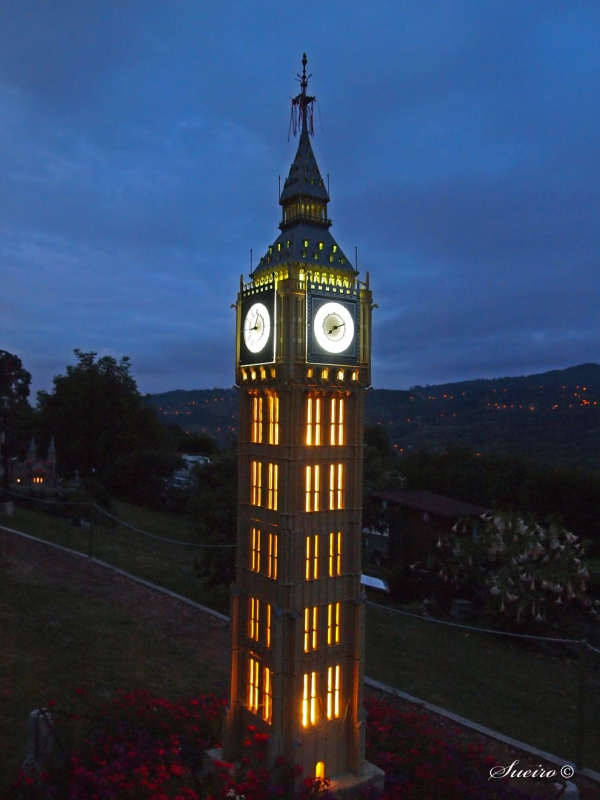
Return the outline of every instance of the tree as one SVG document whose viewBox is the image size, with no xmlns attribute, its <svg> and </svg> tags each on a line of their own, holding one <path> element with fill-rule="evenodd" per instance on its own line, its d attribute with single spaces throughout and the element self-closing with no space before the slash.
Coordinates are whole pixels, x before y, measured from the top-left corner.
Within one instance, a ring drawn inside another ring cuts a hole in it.
<svg viewBox="0 0 600 800">
<path fill-rule="evenodd" d="M 488 511 L 476 536 L 465 535 L 471 523 L 458 522 L 452 535 L 440 538 L 438 544 L 440 555 L 434 560 L 438 578 L 460 590 L 483 594 L 488 610 L 519 622 L 529 619 L 539 622 L 543 622 L 577 601 L 597 618 L 600 601 L 593 602 L 587 595 L 589 575 L 585 559 L 585 543 L 554 520 L 544 528 L 533 519 L 527 521 L 515 514 Z"/>
<path fill-rule="evenodd" d="M 78 470 L 82 476 L 93 474 L 101 477 L 117 459 L 138 450 L 159 448 L 168 440 L 164 427 L 157 419 L 153 410 L 145 405 L 130 371 L 129 359 L 125 356 L 118 362 L 111 355 L 96 359 L 96 353 L 74 349 L 78 364 L 66 367 L 66 374 L 54 376 L 52 392 L 38 391 L 37 413 L 40 430 L 55 437 L 59 469 L 64 476 L 71 476 Z"/>
<path fill-rule="evenodd" d="M 115 495 L 127 501 L 165 510 L 175 510 L 181 508 L 187 499 L 187 493 L 182 489 L 174 489 L 169 484 L 175 471 L 184 467 L 184 462 L 181 456 L 173 452 L 148 449 L 144 449 L 123 456 L 115 461 L 105 474 L 105 482 L 108 489 Z"/>
<path fill-rule="evenodd" d="M 384 430 L 378 425 L 367 425 L 364 430 L 363 511 L 363 527 L 380 527 L 382 523 L 382 502 L 371 495 L 372 491 L 395 491 L 403 488 L 404 479 L 399 470 L 398 460 L 390 442 Z"/>
<path fill-rule="evenodd" d="M 236 544 L 237 516 L 237 454 L 235 450 L 226 450 L 215 457 L 213 461 L 198 468 L 196 475 L 197 485 L 188 505 L 190 520 L 199 537 L 199 541 L 208 544 Z M 233 580 L 235 575 L 235 547 L 203 549 L 200 556 L 195 563 L 198 576 L 203 583 L 210 585 L 227 584 Z"/>
<path fill-rule="evenodd" d="M 30 393 L 31 374 L 24 368 L 21 359 L 17 356 L 6 351 L 0 349 L 0 397 L 8 397 L 6 440 L 6 452 L 9 457 L 14 456 L 26 449 L 28 437 L 32 434 L 32 419 L 33 411 L 27 399 Z M 4 430 L 3 424 L 0 429 Z"/>
</svg>

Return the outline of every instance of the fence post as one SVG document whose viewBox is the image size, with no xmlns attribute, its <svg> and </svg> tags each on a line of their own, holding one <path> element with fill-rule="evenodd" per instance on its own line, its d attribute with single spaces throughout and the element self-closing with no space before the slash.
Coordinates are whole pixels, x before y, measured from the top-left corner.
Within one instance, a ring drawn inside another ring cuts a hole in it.
<svg viewBox="0 0 600 800">
<path fill-rule="evenodd" d="M 583 769 L 584 763 L 585 729 L 585 705 L 586 681 L 588 662 L 588 642 L 583 638 L 579 643 L 579 670 L 578 693 L 577 716 L 577 737 L 576 766 L 577 770 Z"/>
<path fill-rule="evenodd" d="M 88 533 L 88 558 L 92 558 L 92 539 L 93 519 L 94 507 L 93 502 L 90 506 L 90 515 Z"/>
</svg>

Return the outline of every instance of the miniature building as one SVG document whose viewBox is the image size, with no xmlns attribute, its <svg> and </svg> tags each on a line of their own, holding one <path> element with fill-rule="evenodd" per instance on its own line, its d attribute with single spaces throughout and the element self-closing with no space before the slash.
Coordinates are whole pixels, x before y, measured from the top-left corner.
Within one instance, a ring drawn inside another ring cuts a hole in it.
<svg viewBox="0 0 600 800">
<path fill-rule="evenodd" d="M 433 553 L 440 535 L 449 534 L 458 520 L 470 518 L 472 522 L 470 528 L 472 534 L 476 535 L 479 518 L 489 510 L 473 504 L 425 491 L 411 490 L 392 492 L 373 492 L 372 496 L 381 500 L 386 507 L 385 511 L 389 527 L 383 532 L 371 531 L 363 533 L 367 551 L 372 557 L 379 545 L 383 559 L 407 564 L 425 560 L 428 555 Z"/>
<path fill-rule="evenodd" d="M 290 766 L 301 765 L 304 775 L 333 778 L 332 789 L 350 787 L 368 779 L 379 781 L 383 773 L 364 759 L 365 718 L 363 709 L 364 599 L 361 589 L 361 537 L 363 442 L 363 394 L 370 381 L 371 316 L 372 304 L 368 278 L 364 284 L 332 236 L 326 207 L 330 199 L 310 144 L 313 98 L 308 95 L 305 68 L 301 77 L 301 93 L 292 101 L 300 133 L 298 150 L 279 200 L 282 207 L 281 233 L 252 273 L 250 283 L 241 283 L 237 303 L 237 351 L 236 374 L 240 400 L 238 526 L 236 580 L 232 595 L 232 667 L 230 705 L 226 720 L 223 756 L 232 761 L 240 757 L 248 724 L 269 735 L 268 765 L 283 757 Z"/>
<path fill-rule="evenodd" d="M 48 448 L 47 455 L 45 459 L 37 455 L 37 450 L 34 438 L 32 437 L 27 453 L 25 461 L 15 465 L 12 472 L 11 480 L 21 486 L 35 487 L 39 487 L 43 486 L 50 487 L 55 485 L 57 479 L 56 466 L 56 454 L 53 436 Z"/>
</svg>

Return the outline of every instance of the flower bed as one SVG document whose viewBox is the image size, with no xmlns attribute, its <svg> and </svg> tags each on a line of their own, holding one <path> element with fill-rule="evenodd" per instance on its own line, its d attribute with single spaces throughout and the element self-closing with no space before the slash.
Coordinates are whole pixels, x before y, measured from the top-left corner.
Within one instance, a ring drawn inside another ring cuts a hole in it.
<svg viewBox="0 0 600 800">
<path fill-rule="evenodd" d="M 63 752 L 57 751 L 40 771 L 20 772 L 13 785 L 14 796 L 28 800 L 235 800 L 267 800 L 292 797 L 290 786 L 300 778 L 298 770 L 279 761 L 272 775 L 263 768 L 269 738 L 249 727 L 244 745 L 244 758 L 235 771 L 228 764 L 219 764 L 213 775 L 201 776 L 203 751 L 218 745 L 225 700 L 209 695 L 173 702 L 152 696 L 145 689 L 127 693 L 119 692 L 114 699 L 98 708 L 57 716 L 56 733 Z M 414 711 L 404 711 L 378 698 L 368 697 L 366 703 L 368 713 L 367 757 L 387 772 L 383 795 L 372 788 L 363 790 L 363 797 L 391 800 L 494 800 L 532 797 L 523 790 L 516 790 L 503 781 L 488 781 L 489 769 L 495 762 L 484 754 L 481 747 L 457 741 L 445 741 L 432 727 L 427 717 Z M 328 781 L 316 782 L 308 776 L 300 788 L 299 798 L 327 797 Z M 80 703 L 85 703 L 85 690 L 78 688 L 74 691 Z M 79 740 L 77 745 L 64 747 L 68 735 Z"/>
</svg>

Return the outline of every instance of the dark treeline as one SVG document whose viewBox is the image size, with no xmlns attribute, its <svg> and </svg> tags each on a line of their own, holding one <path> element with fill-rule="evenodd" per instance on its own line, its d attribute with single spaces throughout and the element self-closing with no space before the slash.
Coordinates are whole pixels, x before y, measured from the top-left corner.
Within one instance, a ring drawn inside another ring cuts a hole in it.
<svg viewBox="0 0 600 800">
<path fill-rule="evenodd" d="M 454 443 L 465 445 L 481 453 L 522 456 L 534 462 L 574 469 L 600 470 L 600 364 L 585 364 L 578 366 L 531 376 L 476 380 L 432 386 L 416 386 L 407 391 L 378 389 L 367 392 L 365 399 L 365 422 L 384 429 L 394 449 L 401 453 L 413 450 L 443 453 Z M 221 445 L 228 444 L 237 433 L 237 391 L 230 389 L 178 391 L 149 396 L 145 399 L 157 412 L 159 419 L 166 423 L 177 423 L 190 432 L 209 432 Z"/>
<path fill-rule="evenodd" d="M 523 457 L 498 454 L 480 454 L 467 446 L 452 443 L 444 453 L 425 451 L 400 453 L 394 448 L 382 426 L 373 425 L 365 427 L 364 502 L 364 524 L 368 526 L 377 522 L 381 504 L 370 495 L 374 491 L 391 491 L 401 489 L 424 490 L 472 503 L 491 509 L 531 514 L 545 520 L 551 517 L 559 519 L 578 536 L 595 542 L 589 555 L 600 556 L 600 520 L 598 516 L 598 504 L 600 497 L 600 473 L 555 467 L 535 463 Z"/>
<path fill-rule="evenodd" d="M 30 436 L 34 434 L 42 452 L 54 435 L 59 475 L 68 480 L 77 473 L 92 489 L 150 506 L 189 514 L 200 537 L 214 541 L 234 539 L 237 475 L 235 447 L 237 391 L 173 392 L 150 401 L 139 393 L 127 360 L 76 351 L 77 363 L 55 377 L 52 392 L 39 392 L 35 409 L 27 401 L 31 377 L 17 357 L 2 351 L 0 355 L 0 388 L 10 399 L 8 447 L 12 457 L 23 458 Z M 462 438 L 457 427 L 452 441 L 416 448 L 398 446 L 395 426 L 377 420 L 365 429 L 365 524 L 369 524 L 375 513 L 371 492 L 396 488 L 423 489 L 488 507 L 534 514 L 543 519 L 556 516 L 577 535 L 595 541 L 593 555 L 600 553 L 600 522 L 596 511 L 600 492 L 600 473 L 526 457 L 521 452 L 505 452 L 505 446 L 473 447 L 473 430 Z M 440 387 L 416 387 L 410 392 L 371 392 L 367 417 L 381 415 L 386 407 L 398 413 L 398 402 L 428 409 L 432 431 L 435 419 L 432 403 L 467 408 L 469 395 L 476 413 L 490 415 L 499 394 L 504 406 L 530 406 L 549 415 L 555 405 L 592 425 L 600 413 L 595 397 L 600 397 L 600 366 L 586 365 L 541 376 L 468 382 Z M 185 491 L 170 484 L 174 472 L 182 467 L 181 452 L 208 454 L 213 462 L 198 470 L 194 486 Z M 562 430 L 536 428 L 540 419 L 529 407 L 518 411 L 531 414 L 527 435 L 557 442 L 567 434 Z M 197 415 L 213 416 L 222 435 L 218 444 L 208 432 L 188 424 Z M 423 413 L 414 415 L 422 429 L 426 426 Z M 589 439 L 596 429 L 588 428 Z"/>
<path fill-rule="evenodd" d="M 535 464 L 522 457 L 489 454 L 481 455 L 466 447 L 453 444 L 444 454 L 423 452 L 404 454 L 397 459 L 397 470 L 405 479 L 403 488 L 427 490 L 490 508 L 536 515 L 539 519 L 558 518 L 577 535 L 595 542 L 590 555 L 600 555 L 600 520 L 598 516 L 598 503 L 600 496 L 600 474 Z"/>
</svg>

